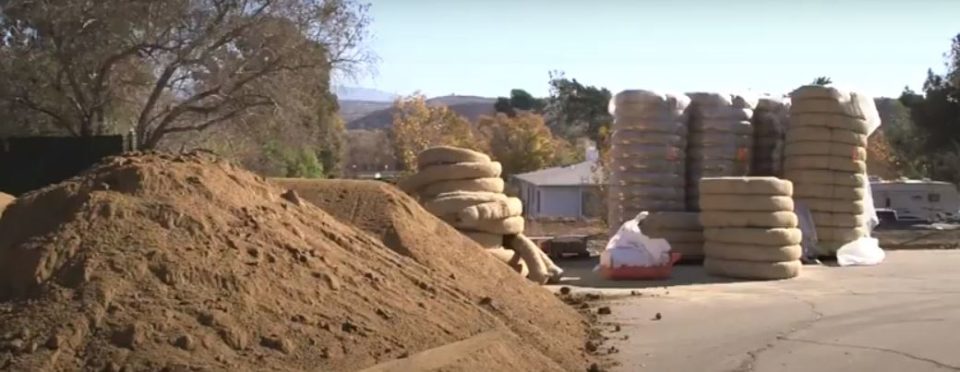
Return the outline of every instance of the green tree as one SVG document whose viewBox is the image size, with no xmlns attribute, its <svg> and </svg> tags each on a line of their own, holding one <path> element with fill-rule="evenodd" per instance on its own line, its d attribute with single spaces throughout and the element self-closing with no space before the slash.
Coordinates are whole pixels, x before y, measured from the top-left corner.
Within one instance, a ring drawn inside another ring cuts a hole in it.
<svg viewBox="0 0 960 372">
<path fill-rule="evenodd" d="M 900 98 L 900 102 L 910 109 L 910 116 L 915 126 L 915 131 L 909 132 L 904 136 L 911 136 L 918 142 L 907 145 L 900 144 L 897 149 L 914 158 L 915 167 L 921 173 L 932 178 L 960 182 L 960 139 L 960 79 L 960 33 L 952 41 L 951 49 L 947 54 L 947 72 L 941 75 L 929 70 L 923 88 L 923 95 L 906 88 Z M 910 149 L 922 149 L 914 153 L 910 153 Z"/>
<path fill-rule="evenodd" d="M 585 85 L 574 79 L 569 79 L 561 72 L 550 72 L 550 96 L 547 100 L 545 115 L 548 125 L 552 132 L 570 141 L 585 137 L 596 142 L 599 146 L 603 147 L 604 133 L 608 131 L 613 119 L 608 110 L 608 106 L 612 96 L 611 92 L 605 88 Z"/>
<path fill-rule="evenodd" d="M 522 89 L 513 89 L 510 93 L 510 97 L 499 97 L 494 105 L 496 112 L 505 114 L 510 117 L 515 117 L 519 111 L 531 112 L 541 114 L 546 105 L 546 99 L 537 98 L 528 92 Z"/>
<path fill-rule="evenodd" d="M 812 83 L 814 85 L 826 86 L 832 84 L 832 80 L 828 77 L 824 76 L 820 76 L 820 77 L 815 78 Z"/>
</svg>

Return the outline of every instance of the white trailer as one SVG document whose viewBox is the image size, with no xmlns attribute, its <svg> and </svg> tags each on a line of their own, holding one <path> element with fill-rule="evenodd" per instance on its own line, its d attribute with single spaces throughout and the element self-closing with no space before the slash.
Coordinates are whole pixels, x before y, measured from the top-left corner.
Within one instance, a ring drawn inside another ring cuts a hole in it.
<svg viewBox="0 0 960 372">
<path fill-rule="evenodd" d="M 933 221 L 944 218 L 952 219 L 957 218 L 960 213 L 960 195 L 955 185 L 947 182 L 920 180 L 901 179 L 885 181 L 874 180 L 870 183 L 875 207 L 879 209 L 890 209 L 895 210 L 899 220 L 908 221 Z"/>
</svg>

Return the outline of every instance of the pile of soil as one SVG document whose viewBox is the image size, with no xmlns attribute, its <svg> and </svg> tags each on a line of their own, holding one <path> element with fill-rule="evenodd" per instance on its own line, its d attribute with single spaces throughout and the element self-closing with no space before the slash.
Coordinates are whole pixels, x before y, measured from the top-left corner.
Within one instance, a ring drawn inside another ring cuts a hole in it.
<svg viewBox="0 0 960 372">
<path fill-rule="evenodd" d="M 510 315 L 558 311 L 539 299 L 541 292 L 500 264 L 492 261 L 484 278 L 465 271 L 446 272 L 395 252 L 370 235 L 338 221 L 319 208 L 267 183 L 264 179 L 205 154 L 174 155 L 149 153 L 110 158 L 74 179 L 24 195 L 6 209 L 0 222 L 0 370 L 311 370 L 352 371 L 493 331 L 509 331 L 502 320 Z M 541 332 L 555 348 L 540 354 L 534 339 L 518 331 L 508 347 L 467 355 L 456 364 L 492 366 L 495 370 L 569 370 L 582 368 L 580 345 L 571 345 L 583 332 L 578 319 L 559 310 L 553 330 Z M 529 297 L 520 309 L 509 306 L 512 294 Z M 462 258 L 486 262 L 487 256 L 478 251 Z M 450 241 L 432 248 L 435 256 L 442 256 Z"/>
<path fill-rule="evenodd" d="M 586 357 L 583 347 L 587 332 L 587 325 L 584 318 L 545 289 L 521 277 L 485 252 L 482 247 L 421 207 L 415 200 L 393 186 L 377 181 L 283 179 L 270 179 L 273 183 L 294 191 L 302 198 L 320 207 L 343 222 L 363 229 L 392 249 L 434 270 L 436 276 L 453 278 L 459 289 L 470 298 L 490 298 L 494 305 L 489 313 L 497 317 L 526 342 L 568 370 L 580 370 Z"/>
</svg>

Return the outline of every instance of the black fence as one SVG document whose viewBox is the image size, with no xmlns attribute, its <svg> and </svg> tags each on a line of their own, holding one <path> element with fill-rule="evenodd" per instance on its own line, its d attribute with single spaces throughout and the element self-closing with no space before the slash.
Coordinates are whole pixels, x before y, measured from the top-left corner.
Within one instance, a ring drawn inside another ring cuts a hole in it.
<svg viewBox="0 0 960 372">
<path fill-rule="evenodd" d="M 106 157 L 120 154 L 131 148 L 126 138 L 120 134 L 115 136 L 75 137 L 30 137 L 0 138 L 0 191 L 15 196 L 71 178 L 95 164 Z"/>
</svg>

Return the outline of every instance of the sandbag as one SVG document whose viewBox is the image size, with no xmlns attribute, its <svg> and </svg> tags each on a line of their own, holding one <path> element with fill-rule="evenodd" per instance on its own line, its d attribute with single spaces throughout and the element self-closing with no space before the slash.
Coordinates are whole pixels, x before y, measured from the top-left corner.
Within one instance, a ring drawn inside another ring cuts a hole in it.
<svg viewBox="0 0 960 372">
<path fill-rule="evenodd" d="M 519 253 L 513 250 L 506 249 L 501 247 L 501 248 L 488 249 L 484 250 L 489 253 L 500 261 L 508 265 L 512 269 L 518 273 L 523 277 L 529 277 L 529 269 L 526 263 L 522 259 Z"/>
<path fill-rule="evenodd" d="M 665 116 L 656 118 L 646 117 L 638 117 L 631 115 L 622 113 L 618 113 L 615 117 L 613 126 L 617 129 L 624 129 L 642 131 L 650 133 L 658 133 L 680 135 L 685 135 L 686 131 L 682 120 L 679 115 L 674 117 L 669 117 Z"/>
<path fill-rule="evenodd" d="M 608 165 L 611 177 L 615 177 L 619 174 L 631 174 L 635 173 L 644 174 L 682 174 L 685 167 L 684 162 L 676 160 L 648 160 L 640 162 L 636 162 L 625 159 L 614 159 L 613 164 Z"/>
<path fill-rule="evenodd" d="M 706 272 L 711 275 L 725 277 L 744 279 L 767 280 L 779 280 L 792 278 L 798 276 L 802 265 L 800 260 L 776 262 L 756 262 L 736 260 L 729 260 L 707 257 L 704 261 L 703 265 Z"/>
<path fill-rule="evenodd" d="M 540 254 L 541 250 L 537 245 L 524 235 L 520 234 L 505 237 L 506 245 L 518 253 L 529 268 L 529 275 L 526 277 L 537 284 L 545 284 L 550 277 L 546 265 L 542 259 Z"/>
<path fill-rule="evenodd" d="M 549 276 L 548 283 L 555 282 L 559 282 L 561 278 L 563 273 L 563 269 L 557 266 L 549 256 L 541 248 L 536 250 L 541 260 L 545 265 L 547 272 Z"/>
<path fill-rule="evenodd" d="M 483 178 L 463 180 L 456 180 L 437 182 L 426 186 L 417 193 L 424 198 L 431 198 L 440 194 L 459 191 L 472 192 L 479 192 L 502 193 L 505 188 L 505 183 L 503 179 L 499 177 L 491 177 L 487 178 Z"/>
<path fill-rule="evenodd" d="M 867 153 L 865 147 L 849 144 L 829 142 L 791 142 L 786 144 L 784 148 L 784 155 L 789 156 L 813 155 L 826 156 L 835 156 L 855 160 L 866 160 Z"/>
<path fill-rule="evenodd" d="M 472 240 L 476 242 L 481 246 L 486 249 L 498 248 L 504 246 L 504 239 L 503 235 L 478 232 L 461 231 L 461 233 L 468 237 Z"/>
<path fill-rule="evenodd" d="M 815 84 L 809 84 L 797 88 L 789 94 L 791 103 L 795 103 L 797 100 L 816 99 L 821 99 L 842 100 L 849 99 L 849 94 L 850 93 L 835 87 Z"/>
<path fill-rule="evenodd" d="M 485 220 L 473 222 L 459 221 L 448 221 L 456 228 L 470 231 L 483 232 L 494 234 L 509 235 L 519 234 L 523 232 L 524 228 L 524 218 L 518 216 L 495 220 Z"/>
<path fill-rule="evenodd" d="M 460 163 L 486 163 L 492 161 L 488 155 L 472 150 L 450 146 L 435 146 L 427 149 L 419 153 L 417 157 L 417 161 L 418 169 L 423 169 L 430 166 L 439 165 L 446 165 Z"/>
<path fill-rule="evenodd" d="M 644 234 L 652 238 L 658 238 L 667 240 L 670 244 L 679 243 L 698 243 L 704 241 L 704 236 L 702 231 L 688 230 L 651 229 L 643 229 Z"/>
<path fill-rule="evenodd" d="M 702 258 L 704 255 L 704 247 L 703 242 L 692 242 L 676 243 L 670 242 L 670 252 L 676 252 L 681 254 L 681 259 L 692 258 Z"/>
<path fill-rule="evenodd" d="M 865 210 L 865 203 L 861 200 L 848 200 L 846 201 L 834 199 L 814 198 L 806 198 L 800 199 L 811 211 L 816 212 L 844 213 L 851 214 L 863 214 Z"/>
<path fill-rule="evenodd" d="M 0 193 L 0 215 L 2 215 L 3 210 L 16 199 L 14 196 L 3 193 Z"/>
<path fill-rule="evenodd" d="M 821 142 L 841 143 L 864 147 L 868 144 L 868 135 L 848 130 L 825 127 L 815 127 L 809 126 L 807 127 L 791 127 L 785 138 L 786 142 L 790 143 L 795 142 L 804 142 L 808 141 Z"/>
<path fill-rule="evenodd" d="M 629 129 L 616 129 L 610 137 L 610 141 L 615 147 L 619 144 L 654 144 L 681 147 L 685 146 L 686 141 L 685 137 L 679 134 L 673 134 L 654 132 L 649 132 L 641 130 Z"/>
<path fill-rule="evenodd" d="M 608 108 L 610 113 L 615 115 L 618 112 L 624 111 L 627 109 L 664 109 L 677 112 L 683 111 L 690 103 L 690 98 L 683 94 L 667 93 L 662 93 L 646 90 L 625 90 L 618 93 L 612 98 Z"/>
<path fill-rule="evenodd" d="M 852 228 L 865 226 L 869 219 L 867 215 L 863 214 L 841 213 L 819 212 L 813 211 L 811 214 L 817 228 L 826 227 L 831 227 Z"/>
<path fill-rule="evenodd" d="M 699 213 L 693 212 L 679 212 L 657 211 L 649 214 L 641 223 L 641 229 L 658 229 L 681 230 L 702 230 L 699 219 Z"/>
<path fill-rule="evenodd" d="M 510 217 L 521 216 L 523 207 L 522 202 L 519 198 L 511 197 L 507 197 L 506 199 L 477 204 L 465 208 L 456 213 L 459 219 L 468 223 L 475 223 L 481 220 L 491 220 L 502 219 Z"/>
<path fill-rule="evenodd" d="M 753 141 L 753 134 L 742 134 L 727 132 L 691 132 L 687 138 L 687 142 L 691 145 L 703 146 L 714 145 L 719 145 L 723 146 L 732 145 L 745 145 L 749 146 Z"/>
<path fill-rule="evenodd" d="M 427 167 L 421 170 L 417 173 L 399 182 L 398 187 L 402 190 L 408 193 L 414 193 L 426 186 L 435 183 L 444 181 L 499 177 L 502 171 L 502 165 L 498 162 L 475 162 L 473 163 L 462 163 L 446 165 L 436 165 Z"/>
<path fill-rule="evenodd" d="M 703 251 L 706 256 L 710 258 L 729 260 L 736 260 L 758 262 L 775 262 L 792 261 L 800 259 L 802 253 L 802 249 L 801 245 L 768 246 L 744 244 L 733 244 L 713 242 L 706 242 L 703 246 Z"/>
<path fill-rule="evenodd" d="M 784 161 L 784 167 L 788 170 L 800 169 L 817 170 L 829 170 L 841 172 L 856 173 L 865 173 L 867 168 L 865 160 L 854 160 L 848 157 L 830 156 L 824 156 L 798 155 L 796 156 L 787 156 Z"/>
<path fill-rule="evenodd" d="M 685 159 L 686 155 L 682 148 L 678 146 L 643 144 L 613 144 L 609 151 L 610 157 L 616 159 L 644 160 L 661 161 L 672 161 Z"/>
<path fill-rule="evenodd" d="M 869 122 L 861 117 L 852 117 L 850 112 L 843 113 L 844 109 L 839 107 L 835 102 L 823 101 L 808 101 L 799 105 L 795 105 L 797 111 L 791 110 L 790 124 L 791 128 L 809 127 L 821 127 L 846 130 L 865 135 L 869 134 Z"/>
<path fill-rule="evenodd" d="M 699 181 L 699 190 L 702 195 L 753 195 L 790 196 L 793 192 L 793 185 L 791 181 L 781 179 L 774 177 L 718 177 L 714 178 L 704 178 Z"/>
<path fill-rule="evenodd" d="M 819 198 L 845 200 L 864 200 L 865 194 L 865 187 L 842 186 L 815 184 L 809 184 L 802 182 L 795 183 L 794 197 L 798 199 L 801 198 Z"/>
<path fill-rule="evenodd" d="M 793 211 L 794 207 L 793 199 L 788 196 L 746 195 L 733 195 L 705 194 L 699 198 L 699 206 L 702 211 L 740 211 L 763 212 Z"/>
<path fill-rule="evenodd" d="M 457 216 L 463 210 L 469 207 L 490 202 L 505 202 L 509 198 L 505 195 L 500 193 L 477 192 L 456 191 L 437 195 L 434 199 L 423 202 L 423 207 L 432 214 L 439 217 Z"/>
<path fill-rule="evenodd" d="M 723 146 L 719 145 L 701 146 L 690 146 L 687 151 L 687 158 L 696 159 L 726 160 L 735 161 L 746 162 L 750 160 L 752 149 L 751 145 L 747 144 L 737 145 Z"/>
<path fill-rule="evenodd" d="M 786 178 L 796 183 L 828 185 L 855 187 L 865 187 L 868 181 L 867 175 L 860 173 L 856 173 L 826 170 L 804 169 L 788 169 L 784 172 Z"/>
<path fill-rule="evenodd" d="M 798 218 L 793 211 L 763 212 L 741 212 L 719 211 L 705 211 L 700 213 L 700 222 L 704 228 L 712 227 L 749 228 L 793 228 L 798 226 Z"/>
<path fill-rule="evenodd" d="M 817 232 L 818 238 L 825 241 L 842 242 L 849 242 L 857 239 L 868 235 L 868 230 L 863 227 L 855 227 L 851 228 L 845 227 L 834 227 L 824 226 L 822 227 L 818 225 L 817 227 Z"/>
<path fill-rule="evenodd" d="M 716 242 L 740 244 L 775 246 L 795 245 L 801 242 L 802 234 L 800 228 L 704 228 L 704 237 L 707 242 Z"/>
</svg>

